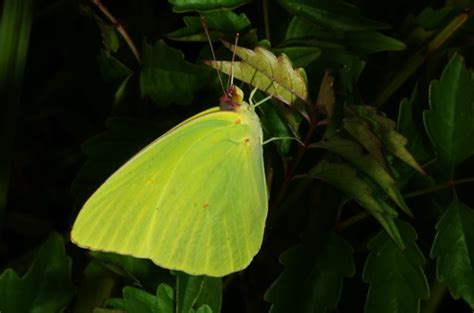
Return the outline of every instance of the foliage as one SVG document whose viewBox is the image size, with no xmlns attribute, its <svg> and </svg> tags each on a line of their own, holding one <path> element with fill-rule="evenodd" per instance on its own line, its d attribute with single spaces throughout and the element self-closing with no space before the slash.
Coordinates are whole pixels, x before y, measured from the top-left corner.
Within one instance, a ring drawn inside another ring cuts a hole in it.
<svg viewBox="0 0 474 313">
<path fill-rule="evenodd" d="M 474 195 L 474 95 L 472 3 L 466 0 L 439 2 L 419 1 L 265 0 L 73 1 L 4 0 L 0 8 L 0 87 L 2 152 L 0 158 L 0 259 L 0 309 L 2 313 L 47 312 L 97 313 L 128 312 L 175 312 L 179 313 L 256 312 L 471 312 L 474 308 Z M 110 174 L 151 141 L 190 116 L 218 104 L 222 91 L 217 72 L 234 75 L 236 84 L 244 88 L 246 101 L 258 102 L 266 96 L 272 97 L 257 107 L 265 137 L 264 153 L 270 203 L 263 247 L 247 269 L 222 278 L 189 275 L 160 268 L 149 260 L 77 248 L 69 240 L 70 227 L 85 200 Z M 214 43 L 216 59 L 212 56 L 207 37 Z"/>
</svg>

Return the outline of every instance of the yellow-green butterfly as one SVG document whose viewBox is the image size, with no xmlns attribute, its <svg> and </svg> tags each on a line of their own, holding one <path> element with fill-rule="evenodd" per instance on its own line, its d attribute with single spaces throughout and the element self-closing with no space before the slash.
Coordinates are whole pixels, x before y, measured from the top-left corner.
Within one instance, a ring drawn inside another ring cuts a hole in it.
<svg viewBox="0 0 474 313">
<path fill-rule="evenodd" d="M 143 149 L 112 175 L 88 200 L 80 212 L 72 228 L 71 239 L 75 244 L 88 249 L 113 252 L 148 259 L 163 267 L 182 271 L 195 275 L 222 276 L 246 268 L 261 247 L 267 211 L 268 199 L 264 170 L 261 125 L 253 106 L 243 101 L 243 92 L 237 87 L 232 85 L 221 99 L 221 105 L 197 114 L 175 127 Z"/>
</svg>

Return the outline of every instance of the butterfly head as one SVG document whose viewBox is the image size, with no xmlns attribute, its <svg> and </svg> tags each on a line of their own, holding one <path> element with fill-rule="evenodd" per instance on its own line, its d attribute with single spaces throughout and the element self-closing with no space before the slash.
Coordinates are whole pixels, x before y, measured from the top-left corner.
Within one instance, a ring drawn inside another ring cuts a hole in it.
<svg viewBox="0 0 474 313">
<path fill-rule="evenodd" d="M 231 85 L 225 92 L 225 93 L 220 99 L 220 107 L 222 111 L 237 111 L 242 105 L 244 103 L 243 98 L 244 95 L 242 90 L 238 87 L 234 85 Z"/>
</svg>

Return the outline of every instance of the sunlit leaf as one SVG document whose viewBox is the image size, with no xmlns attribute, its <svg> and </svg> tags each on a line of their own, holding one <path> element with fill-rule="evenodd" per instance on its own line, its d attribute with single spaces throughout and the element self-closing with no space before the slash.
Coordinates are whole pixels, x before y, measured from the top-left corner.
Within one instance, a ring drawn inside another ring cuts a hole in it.
<svg viewBox="0 0 474 313">
<path fill-rule="evenodd" d="M 342 290 L 343 278 L 354 275 L 355 269 L 352 257 L 352 247 L 341 237 L 335 233 L 322 236 L 318 234 L 317 238 L 308 238 L 302 243 L 286 251 L 280 258 L 281 263 L 285 266 L 284 270 L 274 282 L 265 295 L 265 299 L 272 304 L 270 313 L 283 313 L 294 312 L 303 313 L 326 312 L 327 308 L 332 308 L 337 305 Z"/>
<path fill-rule="evenodd" d="M 295 46 L 297 47 L 274 48 L 270 50 L 277 55 L 284 54 L 288 56 L 291 60 L 293 65 L 296 67 L 306 67 L 317 59 L 321 54 L 321 49 L 317 47 L 313 47 Z"/>
<path fill-rule="evenodd" d="M 235 52 L 242 60 L 241 62 L 217 61 L 206 61 L 207 64 L 229 75 L 233 74 L 235 78 L 250 84 L 255 87 L 287 104 L 292 104 L 299 99 L 306 102 L 308 97 L 306 77 L 303 69 L 294 69 L 285 53 L 277 57 L 272 53 L 264 48 L 258 47 L 253 50 L 235 46 L 228 43 L 224 43 L 226 47 Z"/>
<path fill-rule="evenodd" d="M 474 134 L 474 74 L 465 68 L 463 56 L 455 54 L 445 68 L 439 81 L 433 81 L 430 86 L 430 110 L 424 112 L 424 118 L 425 126 L 432 142 L 436 150 L 438 161 L 442 169 L 447 176 L 452 176 L 455 166 L 468 157 L 474 154 L 474 136 L 467 134 Z"/>
<path fill-rule="evenodd" d="M 363 274 L 364 281 L 370 284 L 364 311 L 366 313 L 377 313 L 381 312 L 392 313 L 419 313 L 420 299 L 425 299 L 429 297 L 429 289 L 426 277 L 423 270 L 423 266 L 425 262 L 425 258 L 416 244 L 416 231 L 408 223 L 400 221 L 397 225 L 407 249 L 401 250 L 385 232 L 381 232 L 369 242 L 368 247 L 370 252 L 366 262 Z"/>
<path fill-rule="evenodd" d="M 474 262 L 474 210 L 463 203 L 456 197 L 455 198 L 439 221 L 436 227 L 438 231 L 431 252 L 431 257 L 437 257 L 437 279 L 447 283 L 452 294 L 455 299 L 462 298 L 474 309 L 474 270 L 473 266 Z"/>
</svg>

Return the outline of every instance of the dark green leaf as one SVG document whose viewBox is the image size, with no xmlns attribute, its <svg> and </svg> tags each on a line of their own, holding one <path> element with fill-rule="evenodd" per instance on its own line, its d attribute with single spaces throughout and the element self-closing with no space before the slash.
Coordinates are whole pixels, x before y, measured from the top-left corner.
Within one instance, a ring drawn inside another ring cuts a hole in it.
<svg viewBox="0 0 474 313">
<path fill-rule="evenodd" d="M 352 247 L 341 237 L 333 232 L 322 236 L 318 235 L 317 238 L 312 238 L 303 243 L 292 248 L 284 253 L 280 259 L 285 269 L 268 290 L 265 296 L 266 300 L 272 303 L 270 313 L 283 313 L 294 312 L 303 313 L 326 312 L 327 308 L 332 308 L 337 305 L 342 290 L 343 278 L 354 275 L 355 270 L 352 255 Z"/>
<path fill-rule="evenodd" d="M 176 313 L 189 313 L 194 306 L 203 288 L 206 277 L 204 276 L 194 276 L 181 272 L 177 272 L 176 295 Z"/>
<path fill-rule="evenodd" d="M 445 68 L 439 81 L 433 81 L 430 86 L 430 110 L 424 112 L 424 122 L 432 143 L 436 149 L 439 164 L 440 164 L 445 175 L 452 176 L 455 168 L 461 161 L 474 154 L 474 136 L 466 134 L 474 134 L 474 77 L 473 73 L 465 68 L 464 63 L 464 58 L 456 53 Z"/>
<path fill-rule="evenodd" d="M 366 153 L 363 147 L 357 143 L 351 140 L 345 139 L 339 136 L 334 136 L 318 145 L 344 158 L 375 181 L 390 198 L 408 215 L 412 216 L 411 212 L 397 188 L 395 180 L 390 176 L 379 162 L 368 153 Z"/>
<path fill-rule="evenodd" d="M 99 64 L 99 68 L 103 78 L 107 82 L 116 82 L 121 81 L 128 76 L 132 74 L 132 72 L 129 68 L 116 58 L 105 51 L 102 50 L 97 58 Z"/>
<path fill-rule="evenodd" d="M 164 42 L 160 40 L 152 46 L 147 43 L 144 44 L 143 57 L 143 67 L 140 76 L 140 81 L 141 95 L 149 97 L 160 106 L 166 106 L 173 102 L 182 105 L 189 105 L 193 99 L 195 91 L 203 85 L 207 80 L 205 77 L 210 71 L 189 63 L 185 61 L 182 52 L 179 50 L 168 47 Z"/>
<path fill-rule="evenodd" d="M 222 278 L 210 277 L 205 277 L 203 286 L 198 299 L 197 300 L 195 306 L 199 307 L 198 312 L 203 307 L 208 307 L 212 310 L 210 311 L 218 313 L 222 311 L 221 310 L 223 288 L 222 283 Z"/>
<path fill-rule="evenodd" d="M 119 298 L 109 299 L 106 303 L 106 305 L 116 309 L 124 310 L 128 313 L 175 313 L 174 306 L 174 302 L 173 289 L 169 286 L 165 284 L 160 284 L 157 289 L 155 296 L 143 290 L 128 286 L 123 289 L 123 298 Z"/>
<path fill-rule="evenodd" d="M 73 294 L 73 287 L 71 279 L 71 259 L 65 254 L 64 241 L 59 234 L 53 233 L 45 243 L 39 248 L 31 265 L 23 277 L 20 278 L 13 270 L 9 269 L 5 270 L 0 277 L 0 311 L 5 312 L 19 313 L 22 312 L 41 313 L 60 312 L 66 307 L 72 298 Z"/>
<path fill-rule="evenodd" d="M 397 313 L 401 312 L 408 313 L 415 313 L 419 312 L 420 299 L 425 299 L 429 297 L 429 287 L 423 269 L 423 265 L 425 261 L 424 257 L 417 245 L 415 241 L 417 236 L 415 231 L 408 223 L 400 221 L 398 225 L 402 238 L 406 245 L 406 249 L 401 250 L 385 232 L 381 232 L 369 242 L 368 247 L 370 251 L 363 273 L 363 280 L 371 284 L 368 293 L 364 313 L 377 313 L 381 312 L 390 313 Z"/>
<path fill-rule="evenodd" d="M 0 22 L 0 100 L 2 111 L 0 118 L 0 140 L 2 147 L 2 153 L 0 153 L 0 228 L 4 222 L 5 210 L 10 178 L 10 169 L 11 163 L 14 158 L 12 154 L 17 126 L 16 124 L 20 107 L 21 88 L 23 83 L 24 70 L 27 63 L 27 57 L 33 18 L 33 1 L 29 0 L 2 0 Z"/>
<path fill-rule="evenodd" d="M 344 31 L 361 31 L 385 29 L 387 25 L 360 16 L 359 11 L 353 6 L 345 2 L 338 0 L 325 0 L 316 2 L 309 0 L 279 0 L 278 2 L 286 9 L 295 15 L 303 17 L 309 20 L 313 23 L 333 30 Z"/>
<path fill-rule="evenodd" d="M 173 11 L 177 12 L 198 11 L 202 11 L 213 10 L 217 9 L 226 8 L 230 9 L 238 7 L 248 2 L 250 0 L 168 0 L 173 6 Z"/>
<path fill-rule="evenodd" d="M 474 310 L 474 231 L 473 227 L 474 223 L 474 210 L 462 203 L 456 196 L 450 205 L 439 221 L 436 227 L 438 232 L 434 241 L 431 253 L 431 257 L 437 257 L 437 276 L 438 280 L 447 283 L 452 294 L 455 298 L 463 298 Z"/>
<path fill-rule="evenodd" d="M 345 193 L 349 198 L 354 200 L 367 210 L 383 227 L 396 243 L 399 247 L 403 248 L 404 244 L 394 220 L 397 216 L 397 212 L 381 199 L 376 196 L 372 186 L 365 181 L 360 177 L 355 169 L 346 164 L 340 163 L 332 163 L 322 159 L 314 168 L 309 171 L 310 175 L 317 177 L 333 185 Z"/>
<path fill-rule="evenodd" d="M 203 29 L 202 20 L 201 18 L 203 18 L 208 29 L 211 39 L 217 38 L 221 38 L 226 34 L 228 34 L 234 38 L 236 33 L 241 33 L 250 28 L 251 24 L 247 16 L 243 13 L 238 15 L 232 11 L 228 10 L 214 10 L 216 11 L 205 12 L 201 14 L 201 17 L 193 16 L 185 16 L 183 19 L 187 27 L 185 27 L 170 33 L 166 36 L 174 40 L 187 41 L 203 41 L 207 42 L 207 36 Z"/>
<path fill-rule="evenodd" d="M 420 102 L 420 97 L 418 89 L 416 85 L 410 98 L 411 99 L 406 98 L 402 99 L 399 110 L 398 127 L 399 131 L 405 138 L 409 138 L 407 148 L 412 154 L 414 158 L 423 162 L 427 161 L 432 158 L 432 149 L 423 127 L 422 126 L 421 114 L 417 115 L 415 111 L 416 107 L 418 107 Z"/>
<path fill-rule="evenodd" d="M 344 42 L 350 49 L 355 51 L 360 54 L 364 55 L 384 51 L 398 51 L 406 49 L 406 45 L 402 42 L 394 38 L 386 36 L 380 33 L 371 31 L 372 32 L 355 32 L 347 34 Z"/>
</svg>

